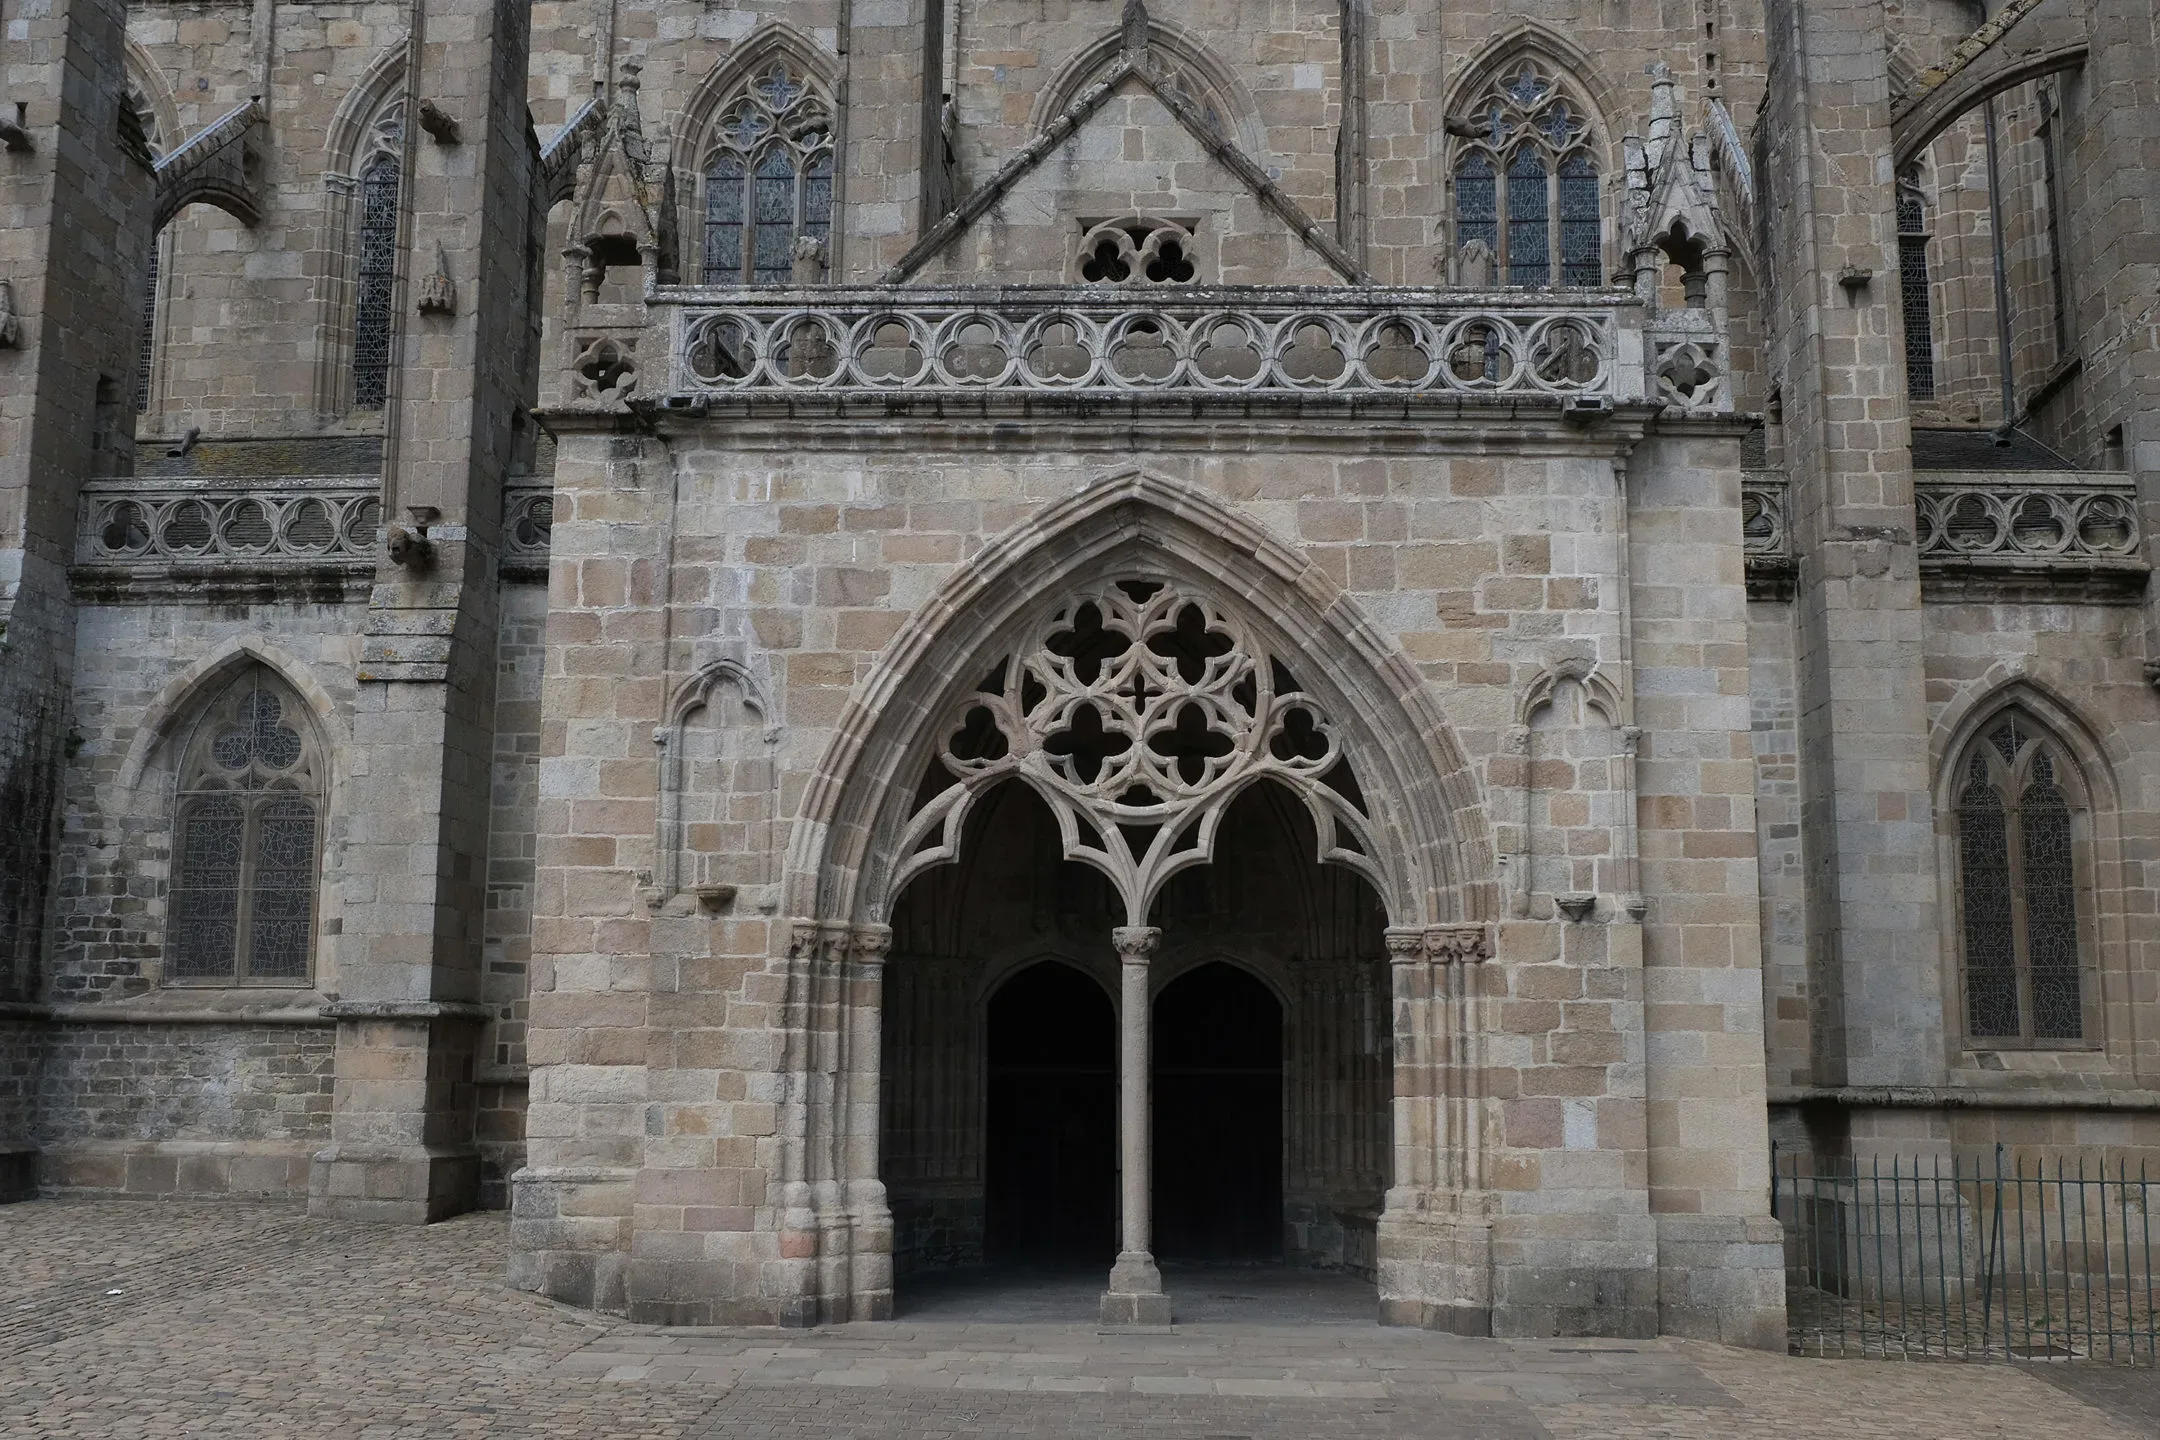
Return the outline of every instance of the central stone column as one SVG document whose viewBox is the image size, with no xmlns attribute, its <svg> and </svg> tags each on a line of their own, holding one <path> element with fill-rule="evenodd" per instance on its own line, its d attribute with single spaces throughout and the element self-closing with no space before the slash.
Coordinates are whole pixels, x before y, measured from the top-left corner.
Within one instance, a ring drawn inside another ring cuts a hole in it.
<svg viewBox="0 0 2160 1440">
<path fill-rule="evenodd" d="M 1122 1173 L 1122 1246 L 1100 1303 L 1100 1322 L 1106 1325 L 1168 1325 L 1172 1311 L 1150 1248 L 1150 1106 L 1149 1097 L 1150 959 L 1160 943 L 1161 929 L 1149 926 L 1114 927 L 1111 938 L 1121 961 L 1120 1028 L 1120 1142 Z"/>
</svg>

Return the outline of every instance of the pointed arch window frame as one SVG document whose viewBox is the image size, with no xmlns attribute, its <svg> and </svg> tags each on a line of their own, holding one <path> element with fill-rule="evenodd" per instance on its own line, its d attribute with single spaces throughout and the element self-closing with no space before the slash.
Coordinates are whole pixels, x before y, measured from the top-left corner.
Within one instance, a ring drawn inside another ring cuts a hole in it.
<svg viewBox="0 0 2160 1440">
<path fill-rule="evenodd" d="M 806 235 L 818 239 L 830 255 L 837 188 L 837 116 L 835 104 L 808 67 L 783 54 L 763 61 L 730 90 L 715 111 L 697 167 L 699 282 L 710 287 L 792 284 L 795 244 Z"/>
<path fill-rule="evenodd" d="M 1937 373 L 1934 326 L 1933 280 L 1928 249 L 1932 238 L 1931 211 L 1917 163 L 1898 174 L 1894 189 L 1896 211 L 1901 314 L 1904 326 L 1904 361 L 1909 400 L 1935 400 Z"/>
<path fill-rule="evenodd" d="M 1956 1012 L 1962 1049 L 2094 1051 L 2103 1047 L 2093 792 L 2077 759 L 2051 726 L 2025 708 L 2012 705 L 1992 713 L 1959 748 L 1948 780 L 1948 832 L 1955 915 L 1950 937 L 1956 953 Z M 2052 962 L 2035 960 L 2036 952 L 2054 952 Z"/>
<path fill-rule="evenodd" d="M 351 410 L 374 413 L 387 409 L 391 373 L 395 367 L 400 327 L 397 300 L 400 223 L 404 201 L 404 106 L 402 100 L 392 103 L 369 129 L 369 141 L 353 173 L 353 304 L 350 342 Z"/>
<path fill-rule="evenodd" d="M 308 706 L 273 670 L 252 663 L 201 701 L 178 754 L 171 809 L 171 865 L 162 950 L 161 983 L 173 987 L 308 987 L 314 984 L 328 794 L 327 757 Z M 282 952 L 275 964 L 264 960 L 265 950 Z M 204 963 L 222 950 L 222 964 Z"/>
<path fill-rule="evenodd" d="M 1490 248 L 1495 288 L 1599 289 L 1607 286 L 1605 180 L 1596 112 L 1564 68 L 1540 56 L 1523 54 L 1495 66 L 1468 118 L 1484 127 L 1475 136 L 1457 136 L 1447 156 L 1451 256 L 1458 260 L 1467 244 L 1479 238 Z"/>
</svg>

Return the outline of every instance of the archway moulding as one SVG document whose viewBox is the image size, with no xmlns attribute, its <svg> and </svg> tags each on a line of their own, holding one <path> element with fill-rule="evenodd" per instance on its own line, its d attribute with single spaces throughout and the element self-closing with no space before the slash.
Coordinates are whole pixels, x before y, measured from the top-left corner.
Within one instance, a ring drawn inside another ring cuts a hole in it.
<svg viewBox="0 0 2160 1440">
<path fill-rule="evenodd" d="M 1282 657 L 1352 763 L 1371 813 L 1350 828 L 1364 846 L 1367 873 L 1391 923 L 1417 925 L 1486 920 L 1493 910 L 1491 847 L 1477 784 L 1436 697 L 1392 641 L 1341 588 L 1292 545 L 1198 487 L 1133 469 L 1089 484 L 1001 536 L 919 608 L 853 696 L 807 792 L 791 848 L 784 894 L 789 913 L 839 923 L 884 921 L 908 856 L 902 844 L 925 775 L 962 701 L 1068 598 L 1100 590 L 1107 576 L 1148 577 L 1206 598 L 1266 655 Z M 1062 702 L 1070 714 L 1086 697 L 1069 694 Z"/>
<path fill-rule="evenodd" d="M 1533 21 L 1524 20 L 1491 39 L 1444 82 L 1442 115 L 1457 119 L 1492 86 L 1497 84 L 1508 67 L 1526 58 L 1544 61 L 1578 91 L 1594 113 L 1587 117 L 1602 175 L 1620 173 L 1612 128 L 1616 118 L 1631 113 L 1623 90 L 1611 83 L 1595 59 L 1559 33 Z"/>
</svg>

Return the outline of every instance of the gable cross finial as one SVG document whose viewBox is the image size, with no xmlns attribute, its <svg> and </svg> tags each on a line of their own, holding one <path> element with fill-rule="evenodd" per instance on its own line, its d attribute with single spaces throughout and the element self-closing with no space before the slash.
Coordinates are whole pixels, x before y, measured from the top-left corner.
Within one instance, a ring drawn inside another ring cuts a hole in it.
<svg viewBox="0 0 2160 1440">
<path fill-rule="evenodd" d="M 1149 47 L 1149 31 L 1151 20 L 1144 0 L 1127 0 L 1122 18 L 1123 48 L 1129 57 L 1146 51 Z"/>
</svg>

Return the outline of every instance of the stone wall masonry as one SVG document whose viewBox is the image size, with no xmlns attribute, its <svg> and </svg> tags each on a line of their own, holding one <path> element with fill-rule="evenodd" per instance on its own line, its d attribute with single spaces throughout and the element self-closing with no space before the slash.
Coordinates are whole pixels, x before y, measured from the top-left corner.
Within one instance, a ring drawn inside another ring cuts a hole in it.
<svg viewBox="0 0 2160 1440">
<path fill-rule="evenodd" d="M 1953 764 L 1952 747 L 1962 743 L 1993 707 L 2015 700 L 2052 727 L 2076 762 L 2092 798 L 2088 822 L 2092 924 L 2086 936 L 2098 948 L 2096 977 L 2103 999 L 2097 1043 L 2071 1049 L 1989 1049 L 1962 1039 L 1963 1005 L 1956 916 L 1949 918 L 1940 951 L 1951 1083 L 1963 1086 L 2040 1085 L 2071 1102 L 2088 1089 L 2151 1091 L 2160 1077 L 2160 1040 L 2143 1017 L 2152 997 L 2160 996 L 2160 930 L 2142 897 L 2155 880 L 2160 857 L 2160 778 L 2145 759 L 2160 742 L 2160 721 L 2140 656 L 2143 624 L 2129 607 L 1931 604 L 1926 611 L 1930 740 L 1940 768 Z M 1948 822 L 1940 825 L 1936 851 L 1947 883 L 1954 854 Z"/>
<path fill-rule="evenodd" d="M 142 433 L 175 440 L 196 425 L 207 435 L 314 433 L 326 419 L 337 428 L 379 433 L 381 411 L 324 411 L 315 380 L 325 365 L 342 374 L 351 335 L 332 308 L 358 259 L 344 212 L 353 196 L 324 178 L 351 160 L 325 150 L 334 119 L 403 40 L 411 6 L 401 0 L 382 0 L 331 9 L 286 1 L 263 7 L 130 6 L 131 79 L 174 132 L 152 137 L 163 154 L 254 95 L 262 95 L 274 141 L 263 146 L 257 189 L 264 214 L 254 226 L 207 204 L 184 209 L 161 238 L 156 357 Z M 263 42 L 271 61 L 266 83 L 256 69 Z M 253 33 L 262 19 L 272 27 L 269 37 Z"/>
<path fill-rule="evenodd" d="M 402 565 L 390 546 L 380 558 L 359 660 L 353 731 L 354 809 L 343 898 L 350 926 L 335 939 L 341 988 L 339 1084 L 331 1145 L 316 1158 L 309 1203 L 314 1213 L 413 1222 L 439 1218 L 475 1204 L 481 1182 L 475 1105 L 483 990 L 499 593 L 495 572 L 504 480 L 516 458 L 519 412 L 534 386 L 535 154 L 526 117 L 529 7 L 502 0 L 487 7 L 423 3 L 414 8 L 408 55 L 413 90 L 458 123 L 461 141 L 450 146 L 411 122 L 404 129 L 397 304 L 411 306 L 389 391 L 384 508 L 414 524 L 439 523 L 419 564 Z M 424 310 L 421 277 L 439 267 L 451 284 Z"/>
<path fill-rule="evenodd" d="M 546 618 L 546 591 L 539 586 L 505 585 L 501 597 L 495 700 L 492 804 L 487 857 L 487 895 L 480 1000 L 491 1014 L 481 1039 L 479 1141 L 482 1153 L 482 1204 L 488 1208 L 507 1207 L 507 1177 L 523 1163 L 523 1127 L 527 1065 L 525 1039 L 531 959 L 531 928 L 540 729 L 539 700 Z"/>
<path fill-rule="evenodd" d="M 151 178 L 138 156 L 128 154 L 111 120 L 110 97 L 121 92 L 123 6 L 115 0 L 66 0 L 0 8 L 0 57 L 8 99 L 20 105 L 23 148 L 0 151 L 0 282 L 8 286 L 7 348 L 0 348 L 0 800 L 12 818 L 0 843 L 0 1002 L 30 1001 L 42 989 L 42 949 L 66 732 L 74 623 L 66 579 L 78 485 L 87 475 L 125 473 L 133 453 L 121 408 L 135 365 L 122 294 L 138 287 L 147 250 L 135 230 L 149 206 Z M 0 1145 L 19 1147 L 27 1136 L 0 1129 Z"/>
<path fill-rule="evenodd" d="M 1798 724 L 1793 618 L 1789 604 L 1769 600 L 1750 604 L 1749 647 L 1756 781 L 1756 808 L 1762 913 L 1765 1050 L 1770 1086 L 1809 1084 L 1812 1064 L 1806 913 L 1807 876 L 1801 825 Z"/>
<path fill-rule="evenodd" d="M 57 1023 L 47 1035 L 40 1087 L 39 1134 L 49 1149 L 75 1140 L 212 1140 L 317 1142 L 327 1138 L 332 1078 L 333 1034 L 330 1025 L 190 1025 L 92 1022 Z"/>
<path fill-rule="evenodd" d="M 1758 895 L 1757 770 L 1750 697 L 1749 622 L 1738 521 L 1739 433 L 1730 429 L 1654 440 L 1628 464 L 1632 670 L 1643 754 L 1639 763 L 1641 891 L 1649 896 L 1641 938 L 1647 1055 L 1649 1203 L 1658 1225 L 1659 1331 L 1776 1349 L 1783 1334 L 1783 1256 L 1778 1225 L 1767 1215 L 1768 1157 L 1761 1117 L 1764 1086 L 1763 913 Z"/>
<path fill-rule="evenodd" d="M 1794 272 L 1777 290 L 1771 325 L 1773 367 L 1782 373 L 1781 406 L 1800 564 L 1797 618 L 1804 829 L 1811 880 L 1810 969 L 1821 1002 L 1814 1048 L 1818 1078 L 1831 1083 L 1932 1083 L 1940 1077 L 1942 1018 L 1935 947 L 1939 910 L 1934 878 L 1915 857 L 1925 854 L 1933 827 L 1923 713 L 1919 592 L 1899 311 L 1893 286 L 1895 243 L 1888 137 L 1889 85 L 1882 12 L 1872 0 L 1802 7 L 1779 2 L 1770 7 L 1771 86 L 1760 135 L 1771 247 L 1793 258 Z M 1875 276 L 1866 286 L 1846 287 L 1847 271 Z"/>
<path fill-rule="evenodd" d="M 175 772 L 197 716 L 241 665 L 264 662 L 299 692 L 330 765 L 327 812 L 321 840 L 323 876 L 335 877 L 343 866 L 352 796 L 348 760 L 360 613 L 357 606 L 275 602 L 235 606 L 87 605 L 79 612 L 72 731 L 79 743 L 66 775 L 67 811 L 60 837 L 59 875 L 50 948 L 49 994 L 72 1003 L 126 999 L 155 991 L 161 984 L 172 839 Z M 338 887 L 326 877 L 318 891 L 315 987 L 336 994 L 338 979 L 329 937 L 342 929 Z M 271 991 L 270 1003 L 285 1004 L 290 991 Z"/>
</svg>

